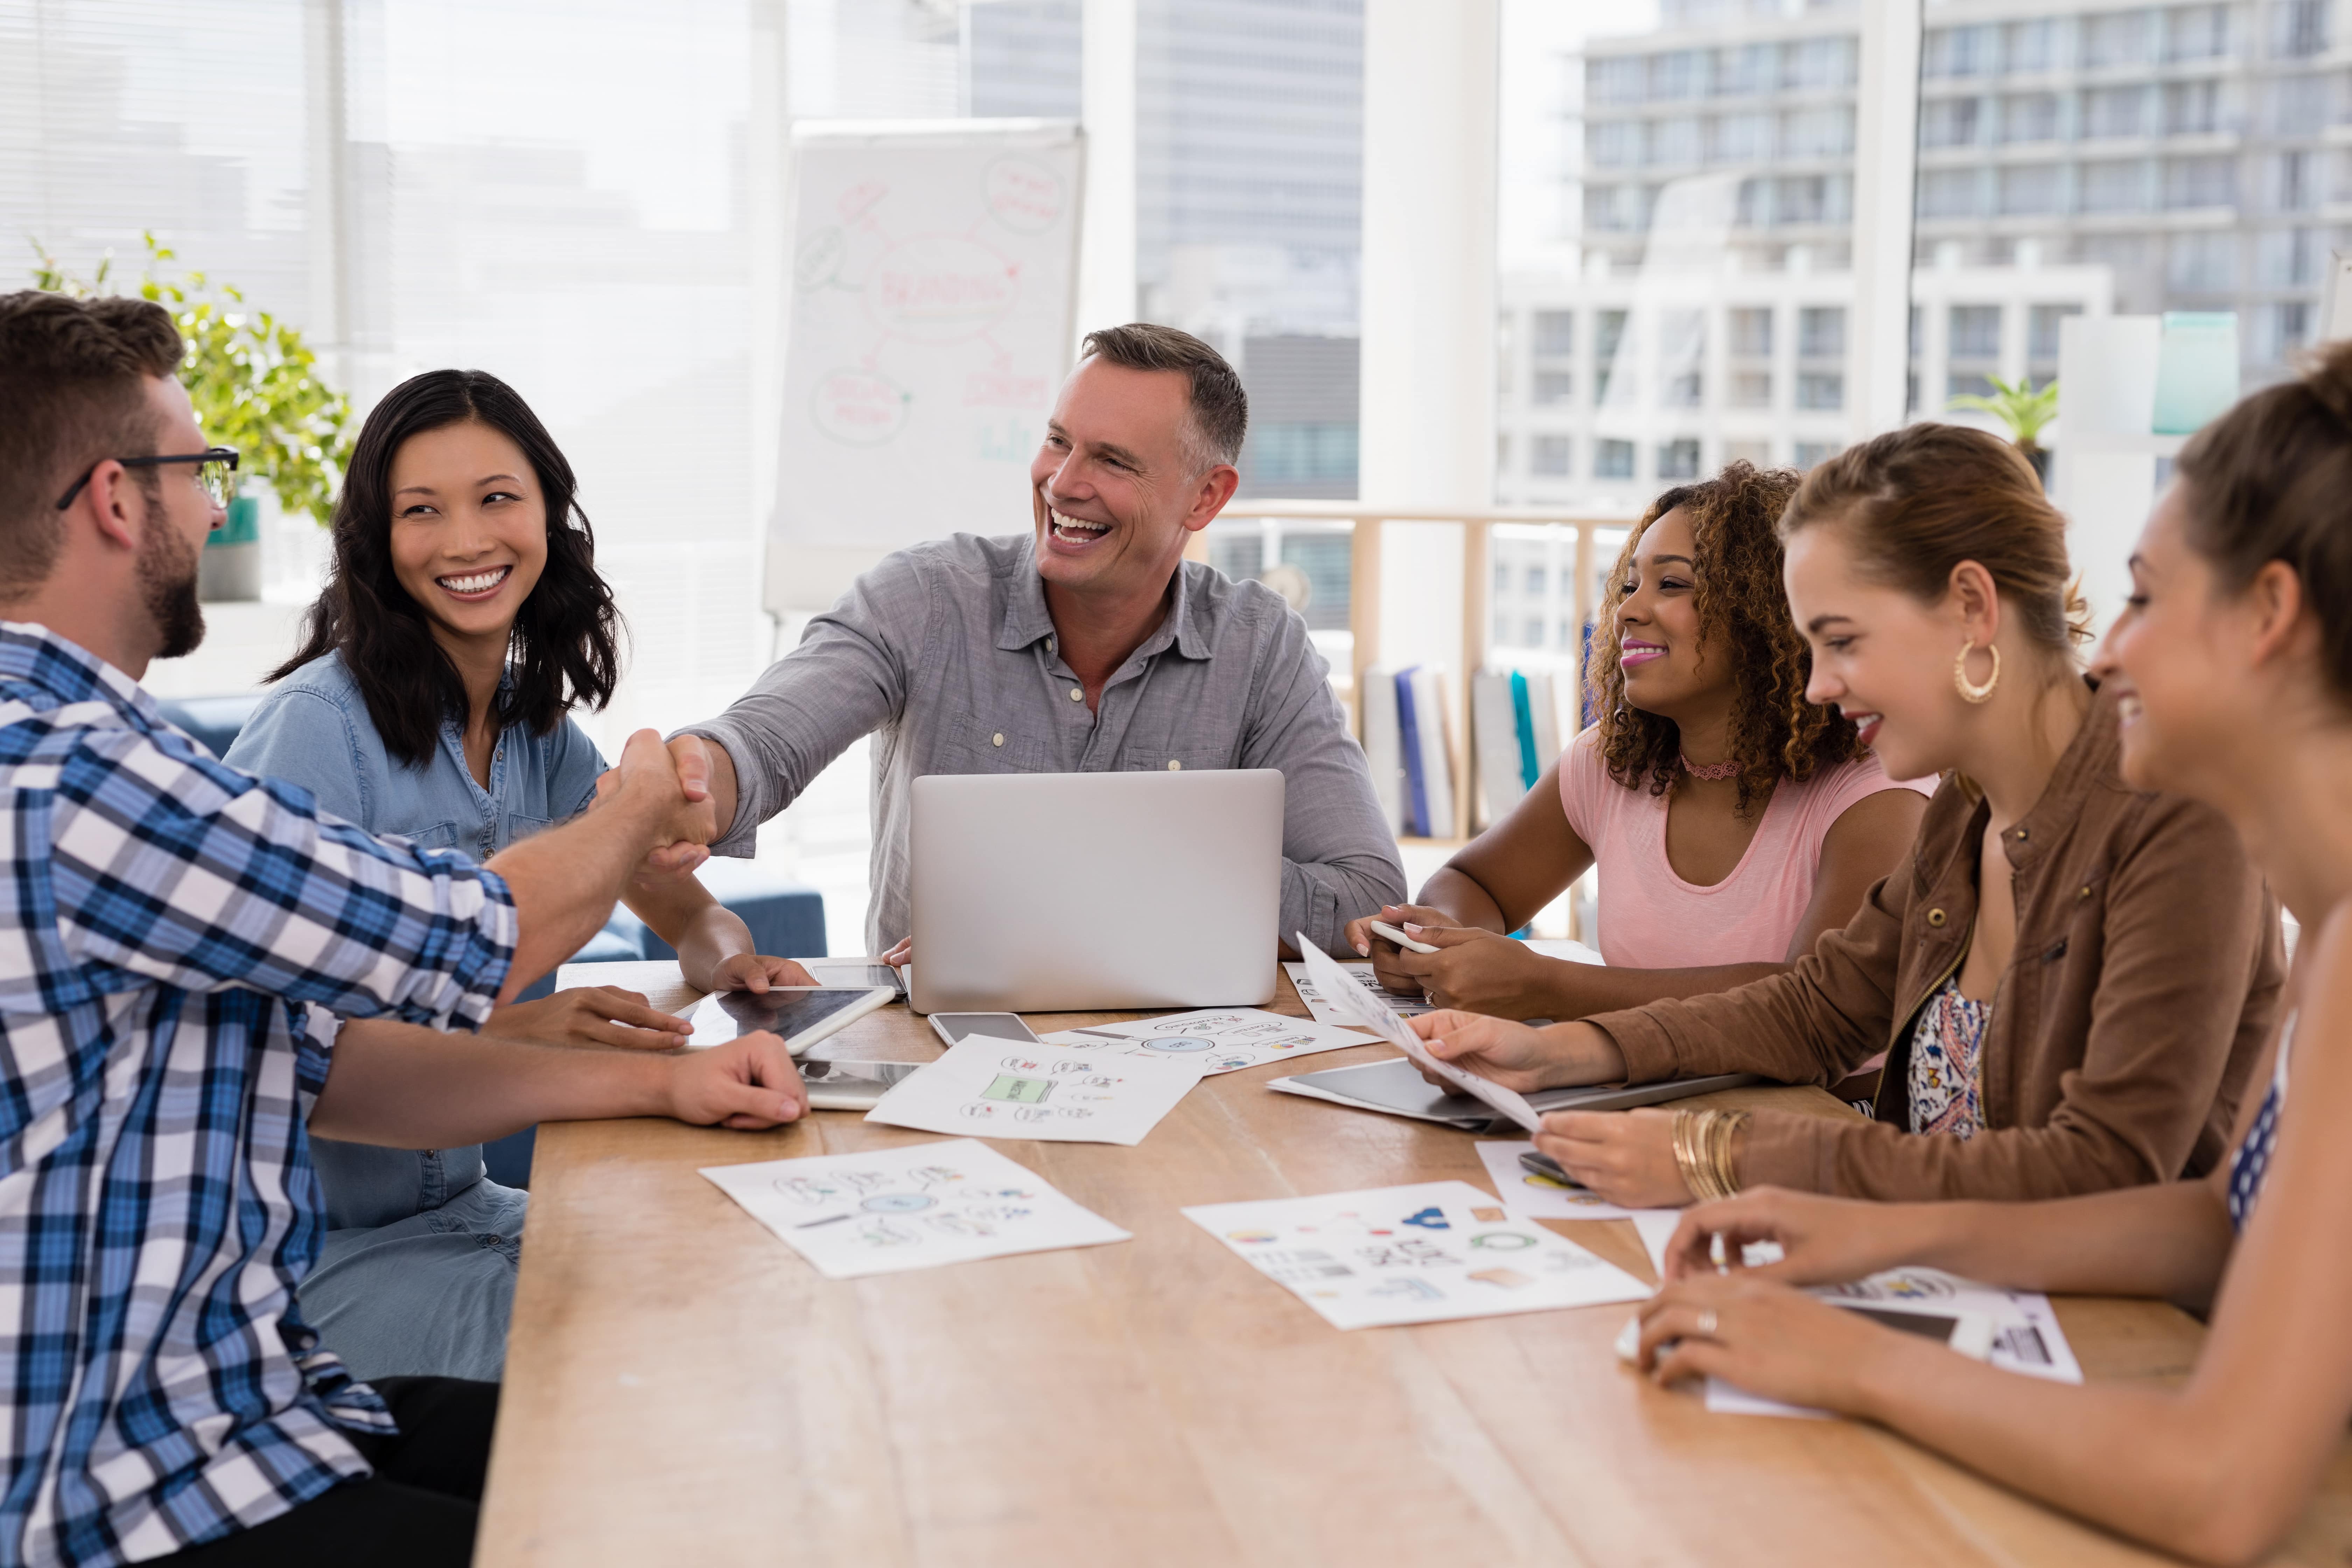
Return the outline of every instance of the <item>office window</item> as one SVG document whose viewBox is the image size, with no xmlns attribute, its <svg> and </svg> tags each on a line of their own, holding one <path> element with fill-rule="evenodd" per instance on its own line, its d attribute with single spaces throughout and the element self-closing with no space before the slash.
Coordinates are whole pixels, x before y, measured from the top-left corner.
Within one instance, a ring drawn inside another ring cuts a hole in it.
<svg viewBox="0 0 2352 1568">
<path fill-rule="evenodd" d="M 1510 434 L 1504 432 L 1496 436 L 1496 460 L 1497 477 L 1510 473 L 1512 446 Z"/>
<path fill-rule="evenodd" d="M 1800 442 L 1795 444 L 1793 454 L 1794 466 L 1801 470 L 1808 469 L 1832 456 L 1840 449 L 1825 443 L 1812 442 Z"/>
<path fill-rule="evenodd" d="M 1612 169 L 1631 167 L 1640 163 L 1643 151 L 1643 122 L 1636 120 L 1595 121 L 1588 129 L 1586 144 L 1588 159 L 1594 166 Z"/>
<path fill-rule="evenodd" d="M 1532 399 L 1537 405 L 1552 405 L 1571 402 L 1574 393 L 1574 374 L 1567 371 L 1540 370 L 1534 373 L 1532 378 Z"/>
<path fill-rule="evenodd" d="M 2326 22 L 2329 9 L 2326 0 L 2284 0 L 2273 7 L 2273 47 L 2278 56 L 2289 58 L 2305 58 L 2325 52 L 2328 44 Z"/>
<path fill-rule="evenodd" d="M 2061 169 L 2045 164 L 2006 167 L 1999 172 L 1997 207 L 2002 216 L 2045 215 L 2058 210 L 2061 203 Z"/>
<path fill-rule="evenodd" d="M 1790 42 L 1782 46 L 1781 86 L 1783 89 L 1837 89 L 1853 87 L 1858 58 L 1858 40 L 1854 36 L 1845 35 Z"/>
<path fill-rule="evenodd" d="M 1997 359 L 2000 353 L 2001 308 L 1997 305 L 1958 305 L 1951 308 L 1948 315 L 1949 352 L 1952 358 Z"/>
<path fill-rule="evenodd" d="M 1524 621 L 1523 647 L 1540 647 L 1544 646 L 1547 622 L 1544 618 L 1530 616 Z"/>
<path fill-rule="evenodd" d="M 2167 262 L 2167 282 L 2173 289 L 2192 293 L 2210 293 L 2232 290 L 2237 281 L 2238 235 L 2231 231 L 2176 235 L 2170 241 Z"/>
<path fill-rule="evenodd" d="M 2084 93 L 2083 100 L 2083 133 L 2086 139 L 2131 138 L 2147 134 L 2149 91 L 2147 86 L 2135 85 L 2095 89 Z"/>
<path fill-rule="evenodd" d="M 1761 113 L 1743 113 L 1720 116 L 1713 121 L 1708 150 L 1710 163 L 1754 163 L 1770 158 L 1774 151 L 1774 116 Z"/>
<path fill-rule="evenodd" d="M 2148 164 L 2143 159 L 2105 162 L 2086 162 L 2079 167 L 2080 201 L 2084 212 L 2105 214 L 2145 210 L 2148 205 Z"/>
<path fill-rule="evenodd" d="M 2008 24 L 2004 29 L 2006 69 L 2012 74 L 2028 75 L 2049 70 L 2055 62 L 2058 23 L 2053 18 L 2042 17 Z"/>
<path fill-rule="evenodd" d="M 1602 438 L 1595 442 L 1593 471 L 1595 479 L 1632 479 L 1634 471 L 1634 449 L 1633 442 L 1613 438 Z"/>
<path fill-rule="evenodd" d="M 2142 63 L 2147 58 L 2148 33 L 2148 13 L 2134 10 L 2113 13 L 2085 15 L 2080 18 L 2080 58 L 2084 65 L 2095 68 Z"/>
<path fill-rule="evenodd" d="M 1657 477 L 1661 481 L 1698 478 L 1700 463 L 1700 441 L 1686 437 L 1668 441 L 1659 447 L 1657 456 Z"/>
<path fill-rule="evenodd" d="M 1923 37 L 1922 75 L 1928 78 L 1969 77 L 1992 73 L 1996 68 L 2001 29 L 1993 25 L 1931 28 Z"/>
<path fill-rule="evenodd" d="M 1728 398 L 1731 407 L 1757 409 L 1770 407 L 1772 396 L 1772 377 L 1769 371 L 1734 371 L 1729 377 Z"/>
<path fill-rule="evenodd" d="M 1735 307 L 1727 312 L 1728 351 L 1734 357 L 1753 358 L 1769 358 L 1772 352 L 1773 310 L 1769 307 Z"/>
<path fill-rule="evenodd" d="M 1781 156 L 1797 160 L 1841 156 L 1853 152 L 1853 121 L 1851 109 L 1843 105 L 1832 108 L 1811 108 L 1786 112 L 1780 118 L 1779 135 Z"/>
<path fill-rule="evenodd" d="M 1511 567 L 1506 563 L 1497 561 L 1493 567 L 1493 592 L 1498 598 L 1510 594 L 1512 583 Z"/>
<path fill-rule="evenodd" d="M 1843 376 L 1841 373 L 1807 371 L 1798 374 L 1796 387 L 1798 408 L 1810 410 L 1836 410 L 1843 407 Z"/>
<path fill-rule="evenodd" d="M 1525 574 L 1526 593 L 1531 596 L 1540 596 L 1548 592 L 1548 571 L 1543 565 L 1532 565 L 1527 568 Z"/>
<path fill-rule="evenodd" d="M 2030 308 L 2028 355 L 2036 362 L 2054 362 L 2059 354 L 2062 321 L 2067 317 L 2082 313 L 2083 308 L 2079 303 L 2035 304 Z"/>
<path fill-rule="evenodd" d="M 1256 579 L 1265 567 L 1263 535 L 1255 532 L 1210 535 L 1208 543 L 1210 564 L 1227 578 L 1238 582 Z"/>
<path fill-rule="evenodd" d="M 1973 144 L 1979 139 L 1982 100 L 1976 97 L 1933 100 L 1922 103 L 1920 110 L 1920 146 L 1931 149 Z"/>
<path fill-rule="evenodd" d="M 1703 161 L 1701 122 L 1696 118 L 1680 117 L 1652 121 L 1647 160 L 1650 164 L 1675 166 L 1695 164 Z"/>
<path fill-rule="evenodd" d="M 1917 179 L 1917 205 L 1921 218 L 1961 218 L 1978 215 L 1983 182 L 1979 171 L 1973 168 L 1923 170 Z"/>
<path fill-rule="evenodd" d="M 1694 49 L 1681 49 L 1652 56 L 1648 59 L 1647 83 L 1649 100 L 1656 103 L 1697 97 L 1702 91 L 1706 56 L 1704 52 Z"/>
<path fill-rule="evenodd" d="M 1572 438 L 1560 435 L 1538 435 L 1531 442 L 1530 473 L 1543 477 L 1567 477 L 1571 473 Z"/>
<path fill-rule="evenodd" d="M 1538 356 L 1565 356 L 1573 353 L 1575 339 L 1575 314 L 1570 310 L 1538 310 L 1532 316 L 1532 352 Z"/>
<path fill-rule="evenodd" d="M 1769 441 L 1748 440 L 1726 441 L 1723 451 L 1724 463 L 1727 466 L 1734 462 L 1744 461 L 1760 468 L 1771 467 L 1770 446 Z"/>
<path fill-rule="evenodd" d="M 2163 128 L 2165 135 L 2189 135 L 2210 134 L 2220 128 L 2221 96 L 2219 80 L 2210 79 L 2199 81 L 2168 83 L 2163 88 Z"/>
<path fill-rule="evenodd" d="M 1809 307 L 1799 311 L 1799 355 L 1806 359 L 1842 357 L 1845 351 L 1845 310 L 1843 307 Z"/>
<path fill-rule="evenodd" d="M 2052 141 L 2058 137 L 2060 101 L 2056 94 L 2045 91 L 2010 95 L 2001 100 L 2000 141 L 2011 143 L 2028 143 Z"/>
<path fill-rule="evenodd" d="M 2166 15 L 2166 58 L 2179 61 L 2221 58 L 2230 53 L 2230 6 L 2222 3 L 2173 6 Z"/>
<path fill-rule="evenodd" d="M 2173 209 L 2235 205 L 2235 158 L 2224 154 L 2167 159 L 2164 169 L 2165 205 Z"/>
</svg>

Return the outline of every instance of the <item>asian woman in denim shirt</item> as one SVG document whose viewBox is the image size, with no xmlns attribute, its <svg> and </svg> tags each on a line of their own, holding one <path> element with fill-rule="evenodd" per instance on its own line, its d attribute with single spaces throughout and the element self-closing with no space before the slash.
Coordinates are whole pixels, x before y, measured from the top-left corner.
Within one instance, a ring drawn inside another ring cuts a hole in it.
<svg viewBox="0 0 2352 1568">
<path fill-rule="evenodd" d="M 591 527 L 574 504 L 574 473 L 538 418 L 508 385 L 481 372 L 434 371 L 396 386 L 366 419 L 335 514 L 333 574 L 306 620 L 301 649 L 270 677 L 276 687 L 236 738 L 226 761 L 310 789 L 322 808 L 362 826 L 482 858 L 591 805 L 604 762 L 567 710 L 608 701 L 617 679 L 619 621 L 609 587 L 595 571 Z M 331 1227 L 319 1265 L 299 1292 L 305 1316 L 361 1377 L 430 1374 L 491 1379 L 499 1377 L 528 1195 L 486 1179 L 480 1149 L 400 1151 L 319 1140 L 313 1145 Z M 644 874 L 632 886 L 628 905 L 678 952 L 685 977 L 704 990 L 813 984 L 796 963 L 754 954 L 747 928 L 688 875 Z M 681 1043 L 688 1026 L 632 993 L 599 986 L 499 1009 L 490 1031 L 579 1045 L 663 1048 Z"/>
</svg>

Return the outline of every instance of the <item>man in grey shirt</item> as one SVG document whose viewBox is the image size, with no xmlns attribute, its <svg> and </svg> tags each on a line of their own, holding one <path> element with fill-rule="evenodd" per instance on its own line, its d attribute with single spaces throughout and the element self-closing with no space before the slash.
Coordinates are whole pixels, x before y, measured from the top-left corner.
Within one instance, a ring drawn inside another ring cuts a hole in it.
<svg viewBox="0 0 2352 1568">
<path fill-rule="evenodd" d="M 964 533 L 897 552 L 864 576 L 719 719 L 686 729 L 670 744 L 708 755 L 719 854 L 751 855 L 756 826 L 786 807 L 818 773 L 858 737 L 877 731 L 868 942 L 878 953 L 909 931 L 909 784 L 926 773 L 1278 768 L 1286 777 L 1281 926 L 1347 958 L 1346 922 L 1403 900 L 1405 886 L 1393 837 L 1303 619 L 1272 591 L 1181 559 L 1187 539 L 1208 525 L 1234 492 L 1247 405 L 1238 376 L 1208 343 L 1169 327 L 1137 324 L 1094 332 L 1058 400 L 1033 468 L 1033 534 L 990 539 Z"/>
</svg>

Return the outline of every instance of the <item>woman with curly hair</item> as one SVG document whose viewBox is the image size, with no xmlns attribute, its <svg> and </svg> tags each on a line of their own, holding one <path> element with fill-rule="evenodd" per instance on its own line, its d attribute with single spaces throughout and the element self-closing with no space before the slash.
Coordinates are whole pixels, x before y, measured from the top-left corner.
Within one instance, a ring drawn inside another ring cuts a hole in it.
<svg viewBox="0 0 2352 1568">
<path fill-rule="evenodd" d="M 1865 891 L 1907 851 L 1924 807 L 1922 788 L 1892 783 L 1838 711 L 1805 700 L 1810 657 L 1788 611 L 1776 525 L 1800 476 L 1735 462 L 1716 478 L 1666 491 L 1631 533 L 1612 574 L 1589 660 L 1600 721 L 1581 734 L 1512 813 L 1466 847 L 1424 885 L 1418 902 L 1381 910 L 1438 952 L 1404 952 L 1359 921 L 1349 933 L 1385 984 L 1448 1006 L 1511 1018 L 1566 1018 L 1739 985 L 1780 972 L 1853 915 Z M 1545 957 L 1507 938 L 1596 863 L 1600 868 L 1600 939 L 1607 968 Z"/>
<path fill-rule="evenodd" d="M 1943 775 L 1906 862 L 1871 889 L 1853 918 L 1782 973 L 1717 994 L 1685 996 L 1541 1028 L 1445 1011 L 1413 1020 L 1436 1054 L 1521 1089 L 1747 1071 L 1785 1082 L 1830 1083 L 1885 1051 L 1870 1120 L 1832 1119 L 1784 1110 L 1689 1110 L 1547 1117 L 1538 1145 L 1594 1191 L 1625 1206 L 1675 1205 L 1763 1184 L 1881 1199 L 2052 1198 L 2201 1175 L 2227 1157 L 2231 1123 L 2274 1014 L 2284 967 L 2278 907 L 2228 820 L 2208 805 L 2156 791 L 2124 770 L 2116 693 L 2085 679 L 2077 649 L 2063 520 L 2016 449 L 1979 430 L 1924 423 L 1873 438 L 1811 471 L 1780 521 L 1789 602 L 1814 652 L 1808 697 L 1836 705 L 1895 773 Z"/>
</svg>

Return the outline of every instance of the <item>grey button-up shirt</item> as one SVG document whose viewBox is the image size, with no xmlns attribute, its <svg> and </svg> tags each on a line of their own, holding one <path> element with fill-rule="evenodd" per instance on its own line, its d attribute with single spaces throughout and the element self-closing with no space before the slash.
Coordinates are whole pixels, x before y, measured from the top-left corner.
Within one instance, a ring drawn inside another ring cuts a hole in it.
<svg viewBox="0 0 2352 1568">
<path fill-rule="evenodd" d="M 878 731 L 873 788 L 875 826 L 866 940 L 877 953 L 909 931 L 910 781 L 922 774 L 1274 768 L 1286 776 L 1281 932 L 1303 931 L 1329 952 L 1346 956 L 1345 922 L 1404 898 L 1405 884 L 1393 837 L 1377 805 L 1368 768 L 1302 619 L 1262 584 L 1232 582 L 1203 563 L 1181 565 L 1171 614 L 1115 673 L 1091 712 L 1078 679 L 1060 656 L 1029 538 L 959 535 L 897 552 L 864 576 L 719 719 L 685 729 L 725 746 L 738 776 L 738 809 L 718 854 L 750 856 L 757 825 L 785 808 L 820 771 L 860 736 Z"/>
</svg>

